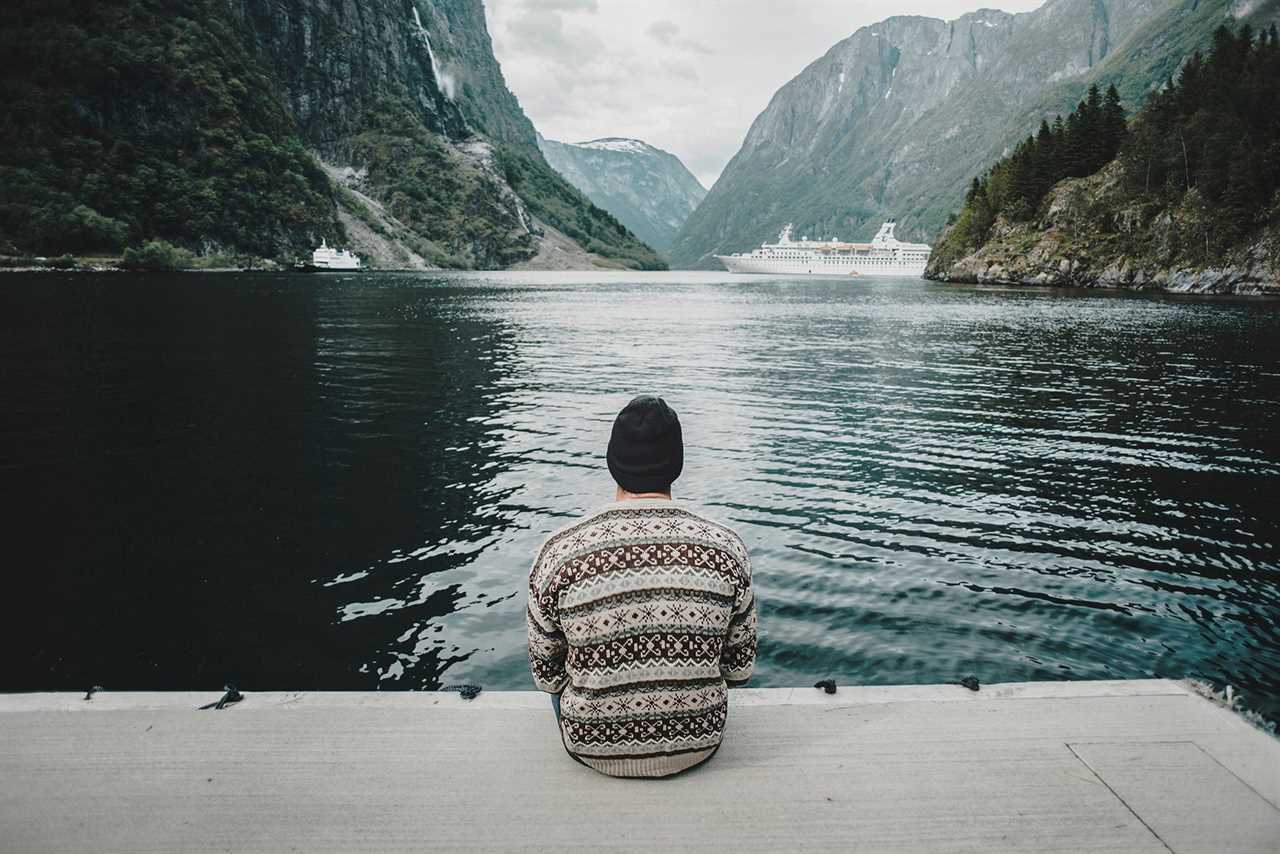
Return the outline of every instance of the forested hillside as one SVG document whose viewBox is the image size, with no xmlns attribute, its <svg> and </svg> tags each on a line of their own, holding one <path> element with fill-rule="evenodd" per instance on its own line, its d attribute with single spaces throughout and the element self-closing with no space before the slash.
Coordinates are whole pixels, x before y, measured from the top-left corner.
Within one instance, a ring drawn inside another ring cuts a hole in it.
<svg viewBox="0 0 1280 854">
<path fill-rule="evenodd" d="M 6 4 L 0 11 L 0 252 L 31 251 L 46 253 L 118 252 L 130 243 L 160 236 L 197 248 L 205 241 L 264 256 L 303 247 L 312 235 L 337 236 L 336 210 L 327 180 L 296 136 L 292 120 L 223 17 L 211 13 L 212 3 L 79 3 L 54 2 Z"/>
<path fill-rule="evenodd" d="M 352 246 L 386 266 L 504 267 L 536 256 L 545 225 L 560 230 L 611 266 L 661 267 L 661 260 L 608 213 L 595 206 L 547 165 L 536 145 L 535 130 L 507 88 L 492 53 L 480 0 L 18 0 L 0 5 L 0 253 L 114 253 L 160 237 L 196 254 L 250 255 L 283 260 L 308 252 L 322 239 Z"/>
<path fill-rule="evenodd" d="M 948 279 L 1163 285 L 1169 271 L 1230 267 L 1280 269 L 1276 232 L 1280 219 L 1280 39 L 1274 24 L 1258 35 L 1247 24 L 1235 32 L 1223 26 L 1214 33 L 1208 56 L 1195 52 L 1175 78 L 1149 97 L 1131 123 L 1124 125 L 1115 91 L 1102 98 L 1095 88 L 1068 118 L 1046 126 L 973 182 L 965 202 L 930 259 L 930 275 Z"/>
<path fill-rule="evenodd" d="M 1043 120 L 1038 132 L 1018 145 L 1013 154 L 996 162 L 986 175 L 974 178 L 959 216 L 953 219 L 947 241 L 934 249 L 935 257 L 946 259 L 946 253 L 977 246 L 985 240 L 997 216 L 1003 215 L 1009 220 L 1019 222 L 1033 218 L 1047 192 L 1060 180 L 1070 177 L 1083 177 L 1094 173 L 1115 157 L 1127 135 L 1125 111 L 1115 86 L 1109 88 L 1104 99 L 1094 84 L 1086 97 L 1065 120 L 1059 114 L 1052 125 Z"/>
</svg>

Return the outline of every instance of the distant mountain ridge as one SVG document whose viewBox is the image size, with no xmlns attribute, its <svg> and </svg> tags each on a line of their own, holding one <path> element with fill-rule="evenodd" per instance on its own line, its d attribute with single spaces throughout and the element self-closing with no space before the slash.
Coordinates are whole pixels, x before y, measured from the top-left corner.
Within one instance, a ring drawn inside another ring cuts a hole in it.
<svg viewBox="0 0 1280 854">
<path fill-rule="evenodd" d="M 661 253 L 669 249 L 681 226 L 708 192 L 676 156 L 640 140 L 615 137 L 572 143 L 549 140 L 539 135 L 537 143 L 550 165 L 593 202 L 614 216 L 640 239 Z"/>
<path fill-rule="evenodd" d="M 986 8 L 949 21 L 921 17 L 895 17 L 861 29 L 840 42 L 780 89 L 754 123 L 741 147 L 698 210 L 687 220 L 668 256 L 675 267 L 715 266 L 711 254 L 745 250 L 772 236 L 783 222 L 794 221 L 798 230 L 854 238 L 868 238 L 883 219 L 896 218 L 903 238 L 931 242 L 960 202 L 968 182 L 1045 119 L 1069 111 L 1091 82 L 1115 83 L 1128 102 L 1160 83 L 1231 14 L 1253 14 L 1276 3 L 1221 0 L 1051 0 L 1039 9 L 1016 15 Z"/>
</svg>

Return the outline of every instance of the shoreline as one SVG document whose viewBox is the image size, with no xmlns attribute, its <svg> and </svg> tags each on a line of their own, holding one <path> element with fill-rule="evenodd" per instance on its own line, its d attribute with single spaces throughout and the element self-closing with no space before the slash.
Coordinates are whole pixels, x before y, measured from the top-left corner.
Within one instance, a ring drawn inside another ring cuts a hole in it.
<svg viewBox="0 0 1280 854">
<path fill-rule="evenodd" d="M 991 285 L 1013 288 L 1071 289 L 1140 293 L 1155 293 L 1214 297 L 1237 296 L 1280 297 L 1280 281 L 1265 280 L 1250 278 L 1234 268 L 1210 268 L 1203 270 L 1163 270 L 1151 275 L 1112 280 L 1104 277 L 1072 278 L 1068 276 L 1050 276 L 1043 273 L 1028 277 L 1007 276 L 1002 265 L 992 261 L 985 272 L 977 273 L 967 272 L 956 274 L 945 272 L 926 273 L 923 279 L 937 283 L 980 286 Z"/>
<path fill-rule="evenodd" d="M 1002 265 L 993 263 L 987 268 L 995 272 L 970 273 L 927 272 L 917 280 L 936 284 L 1038 291 L 1080 291 L 1159 295 L 1192 296 L 1206 298 L 1280 298 L 1280 281 L 1247 280 L 1246 284 L 1221 287 L 1196 287 L 1206 276 L 1214 283 L 1241 279 L 1236 270 L 1222 269 L 1163 271 L 1162 275 L 1128 282 L 1105 280 L 1094 277 L 1076 279 L 1065 276 L 1014 277 L 1005 275 Z M 184 267 L 171 269 L 128 269 L 118 264 L 90 263 L 71 266 L 55 266 L 48 264 L 5 266 L 0 257 L 0 273 L 30 273 L 127 274 L 147 276 L 162 274 L 233 274 L 256 273 L 283 274 L 310 274 L 493 273 L 544 273 L 551 274 L 628 273 L 643 275 L 651 272 L 678 273 L 724 272 L 728 275 L 740 275 L 743 281 L 785 279 L 781 276 L 733 274 L 726 271 L 680 270 L 648 271 L 593 267 L 589 268 L 531 269 L 519 265 L 500 269 L 435 269 L 366 267 L 359 270 L 301 271 L 269 262 L 259 266 Z M 1160 284 L 1171 279 L 1187 281 L 1186 286 Z M 819 279 L 823 277 L 796 276 L 796 280 Z"/>
</svg>

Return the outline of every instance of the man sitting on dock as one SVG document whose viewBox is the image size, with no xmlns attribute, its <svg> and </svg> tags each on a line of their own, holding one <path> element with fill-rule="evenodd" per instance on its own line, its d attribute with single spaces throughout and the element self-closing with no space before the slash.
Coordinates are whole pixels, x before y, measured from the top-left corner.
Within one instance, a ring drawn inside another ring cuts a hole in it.
<svg viewBox="0 0 1280 854">
<path fill-rule="evenodd" d="M 756 647 L 756 610 L 746 549 L 738 534 L 672 499 L 671 486 L 683 469 L 683 438 L 678 416 L 660 397 L 638 396 L 615 418 L 606 459 L 617 486 L 615 501 L 548 536 L 531 569 L 527 616 L 530 663 L 536 685 L 552 695 L 564 745 L 573 758 L 604 774 L 626 777 L 661 777 L 684 771 L 711 757 L 720 745 L 727 716 L 727 687 L 745 684 L 753 669 Z"/>
</svg>

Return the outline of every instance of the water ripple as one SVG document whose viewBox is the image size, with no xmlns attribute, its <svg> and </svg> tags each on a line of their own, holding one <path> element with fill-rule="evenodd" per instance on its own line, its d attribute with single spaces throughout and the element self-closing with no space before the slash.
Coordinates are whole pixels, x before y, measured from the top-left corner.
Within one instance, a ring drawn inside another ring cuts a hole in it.
<svg viewBox="0 0 1280 854">
<path fill-rule="evenodd" d="M 602 457 L 613 414 L 636 392 L 661 392 L 682 414 L 688 458 L 677 492 L 738 528 L 750 546 L 761 607 L 760 685 L 808 684 L 820 677 L 875 684 L 951 681 L 971 671 L 985 681 L 1194 675 L 1233 683 L 1253 705 L 1280 715 L 1280 520 L 1273 501 L 1280 488 L 1280 307 L 1275 302 L 947 287 L 905 280 L 865 283 L 733 279 L 709 274 L 507 274 L 228 277 L 207 288 L 180 279 L 16 285 L 0 296 L 0 316 L 33 319 L 5 339 L 9 449 L 0 464 L 15 493 L 36 496 L 18 528 L 40 531 L 43 518 L 83 519 L 44 541 L 67 544 L 38 562 L 16 601 L 53 601 L 70 619 L 43 642 L 9 687 L 188 686 L 234 677 L 251 687 L 417 688 L 466 679 L 494 688 L 528 688 L 522 617 L 528 564 L 545 533 L 612 494 Z"/>
</svg>

